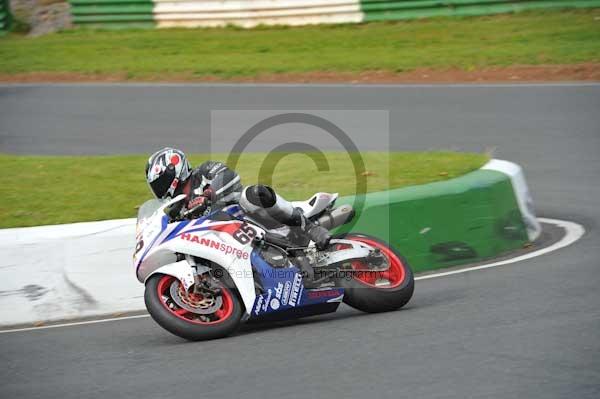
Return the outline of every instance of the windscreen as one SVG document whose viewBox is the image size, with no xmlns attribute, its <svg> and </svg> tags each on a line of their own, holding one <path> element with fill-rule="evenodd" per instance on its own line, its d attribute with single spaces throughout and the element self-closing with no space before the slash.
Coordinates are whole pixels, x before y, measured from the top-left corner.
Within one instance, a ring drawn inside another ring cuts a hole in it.
<svg viewBox="0 0 600 399">
<path fill-rule="evenodd" d="M 137 220 L 138 222 L 149 217 L 159 208 L 163 205 L 165 201 L 156 199 L 152 199 L 147 201 L 141 205 L 138 211 Z"/>
</svg>

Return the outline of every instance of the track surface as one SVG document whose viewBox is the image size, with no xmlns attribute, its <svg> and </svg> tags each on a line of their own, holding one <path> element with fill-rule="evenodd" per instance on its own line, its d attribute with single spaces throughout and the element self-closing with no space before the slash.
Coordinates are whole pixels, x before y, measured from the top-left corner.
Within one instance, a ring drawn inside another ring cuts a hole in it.
<svg viewBox="0 0 600 399">
<path fill-rule="evenodd" d="M 1 397 L 30 397 L 130 397 L 143 398 L 190 397 L 231 398 L 312 397 L 521 398 L 600 398 L 600 237 L 598 233 L 600 193 L 600 86 L 379 87 L 333 87 L 277 88 L 199 86 L 193 87 L 0 87 L 0 130 L 2 152 L 37 153 L 92 153 L 149 151 L 165 143 L 162 131 L 173 132 L 169 143 L 201 151 L 196 139 L 199 129 L 208 129 L 208 113 L 200 114 L 195 109 L 243 107 L 245 103 L 286 108 L 325 108 L 390 109 L 393 136 L 390 147 L 401 149 L 455 148 L 469 150 L 497 147 L 496 156 L 523 164 L 540 215 L 578 221 L 589 232 L 576 244 L 545 256 L 502 267 L 417 282 L 414 298 L 402 312 L 369 315 L 344 307 L 336 314 L 276 325 L 252 326 L 225 340 L 188 344 L 159 329 L 149 318 L 0 335 Z M 352 137 L 362 149 L 387 149 L 387 143 L 375 143 L 355 132 Z M 223 143 L 236 138 L 220 137 Z"/>
</svg>

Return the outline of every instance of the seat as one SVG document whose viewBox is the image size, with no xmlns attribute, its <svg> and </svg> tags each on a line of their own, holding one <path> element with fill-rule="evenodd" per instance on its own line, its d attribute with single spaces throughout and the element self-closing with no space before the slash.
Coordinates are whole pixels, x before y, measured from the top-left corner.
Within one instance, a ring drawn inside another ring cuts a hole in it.
<svg viewBox="0 0 600 399">
<path fill-rule="evenodd" d="M 292 201 L 293 206 L 301 209 L 306 217 L 309 218 L 320 213 L 331 204 L 338 198 L 338 193 L 328 193 L 320 192 L 313 195 L 312 197 L 305 201 Z"/>
</svg>

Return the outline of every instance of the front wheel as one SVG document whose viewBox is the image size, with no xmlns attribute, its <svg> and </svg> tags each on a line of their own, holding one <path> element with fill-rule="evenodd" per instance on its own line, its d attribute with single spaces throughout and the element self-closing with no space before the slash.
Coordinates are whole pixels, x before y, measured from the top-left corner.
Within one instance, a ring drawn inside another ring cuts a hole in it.
<svg viewBox="0 0 600 399">
<path fill-rule="evenodd" d="M 350 306 L 365 312 L 381 312 L 399 309 L 411 299 L 414 289 L 414 277 L 411 269 L 405 259 L 394 249 L 385 242 L 374 237 L 362 234 L 348 233 L 335 238 L 341 238 L 361 242 L 379 250 L 389 265 L 386 270 L 378 271 L 371 271 L 372 267 L 365 260 L 359 259 L 351 261 L 351 272 L 338 282 L 345 289 L 344 302 Z M 344 244 L 337 244 L 342 249 Z"/>
<path fill-rule="evenodd" d="M 186 291 L 180 281 L 173 276 L 161 274 L 150 276 L 147 282 L 144 295 L 146 307 L 152 318 L 161 326 L 170 332 L 185 339 L 196 341 L 219 338 L 229 335 L 238 328 L 243 312 L 243 307 L 236 293 L 223 284 L 218 293 L 202 295 Z"/>
</svg>

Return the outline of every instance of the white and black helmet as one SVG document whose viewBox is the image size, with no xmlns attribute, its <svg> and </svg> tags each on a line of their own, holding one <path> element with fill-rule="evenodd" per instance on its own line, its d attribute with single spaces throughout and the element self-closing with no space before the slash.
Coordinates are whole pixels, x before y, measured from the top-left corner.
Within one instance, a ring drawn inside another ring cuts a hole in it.
<svg viewBox="0 0 600 399">
<path fill-rule="evenodd" d="M 167 147 L 160 150 L 151 155 L 146 166 L 146 178 L 152 192 L 157 198 L 162 199 L 173 196 L 180 182 L 185 181 L 190 175 L 191 171 L 191 167 L 184 153 L 177 149 Z"/>
</svg>

